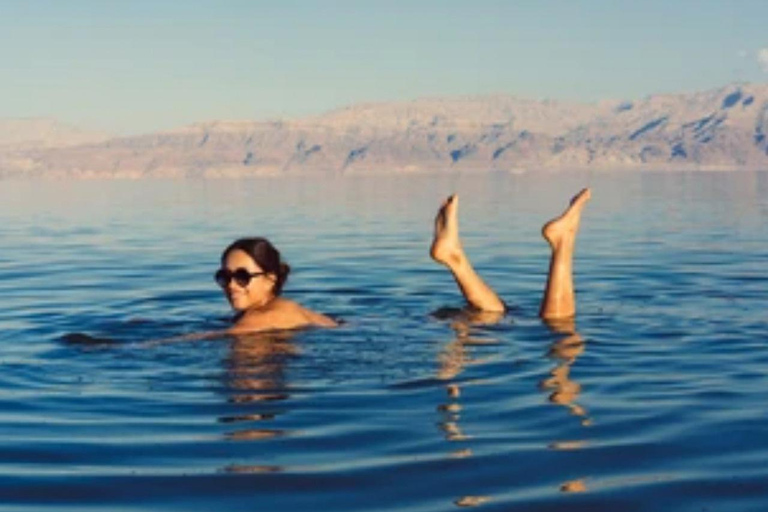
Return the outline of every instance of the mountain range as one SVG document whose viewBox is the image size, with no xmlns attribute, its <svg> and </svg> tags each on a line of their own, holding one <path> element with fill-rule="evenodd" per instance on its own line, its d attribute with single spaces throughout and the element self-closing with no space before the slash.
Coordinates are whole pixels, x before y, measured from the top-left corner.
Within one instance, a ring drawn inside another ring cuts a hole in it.
<svg viewBox="0 0 768 512">
<path fill-rule="evenodd" d="M 355 105 L 313 117 L 274 121 L 209 121 L 162 132 L 119 138 L 73 128 L 49 119 L 0 120 L 0 177 L 79 177 L 83 178 L 204 177 L 239 177 L 257 175 L 353 175 L 377 173 L 468 172 L 605 169 L 610 170 L 645 169 L 708 170 L 768 169 L 768 84 L 734 84 L 704 92 L 652 95 L 636 101 L 605 101 L 587 104 L 520 99 L 504 95 L 433 99 Z"/>
</svg>

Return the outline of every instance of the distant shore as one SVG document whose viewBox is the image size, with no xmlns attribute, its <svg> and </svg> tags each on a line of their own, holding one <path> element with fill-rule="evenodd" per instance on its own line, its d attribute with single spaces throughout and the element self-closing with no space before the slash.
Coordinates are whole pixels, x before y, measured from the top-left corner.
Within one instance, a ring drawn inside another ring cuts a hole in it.
<svg viewBox="0 0 768 512">
<path fill-rule="evenodd" d="M 734 84 L 714 90 L 683 94 L 650 96 L 638 101 L 609 101 L 587 104 L 527 100 L 506 96 L 416 100 L 408 102 L 357 105 L 308 119 L 277 121 L 217 121 L 200 123 L 165 132 L 137 136 L 112 138 L 62 125 L 52 120 L 0 121 L 0 178 L 42 177 L 139 179 L 144 178 L 238 178 L 262 176 L 352 176 L 356 175 L 497 172 L 503 173 L 590 171 L 731 171 L 768 169 L 768 84 Z"/>
</svg>

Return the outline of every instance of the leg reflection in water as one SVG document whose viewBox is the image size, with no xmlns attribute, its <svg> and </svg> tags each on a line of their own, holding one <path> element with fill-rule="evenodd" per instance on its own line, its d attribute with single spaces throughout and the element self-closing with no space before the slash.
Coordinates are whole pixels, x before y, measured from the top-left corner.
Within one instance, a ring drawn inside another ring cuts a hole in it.
<svg viewBox="0 0 768 512">
<path fill-rule="evenodd" d="M 451 326 L 455 333 L 455 338 L 446 344 L 438 356 L 439 367 L 437 373 L 437 378 L 448 383 L 445 387 L 448 400 L 438 406 L 438 410 L 444 415 L 440 425 L 447 441 L 462 441 L 470 438 L 461 430 L 459 423 L 462 407 L 460 402 L 461 394 L 461 385 L 455 380 L 464 370 L 467 365 L 483 363 L 481 359 L 474 358 L 471 353 L 473 347 L 499 343 L 496 339 L 480 336 L 472 332 L 472 327 L 496 323 L 503 315 L 499 313 L 478 312 L 474 311 L 442 309 L 433 314 L 439 318 L 448 318 L 452 320 Z M 472 453 L 467 449 L 452 452 L 457 456 L 466 456 Z"/>
<path fill-rule="evenodd" d="M 447 396 L 445 402 L 438 405 L 437 409 L 441 416 L 438 423 L 440 430 L 446 441 L 453 443 L 450 457 L 458 459 L 472 457 L 473 453 L 468 444 L 472 437 L 465 433 L 460 423 L 463 410 L 461 399 L 462 389 L 457 379 L 468 365 L 484 362 L 472 356 L 473 347 L 490 344 L 497 344 L 497 340 L 478 336 L 470 330 L 474 326 L 497 322 L 502 317 L 501 313 L 490 316 L 486 313 L 464 312 L 454 312 L 451 317 L 456 337 L 447 344 L 438 356 L 437 378 L 446 382 L 445 388 Z M 471 507 L 483 504 L 491 500 L 489 496 L 469 494 L 458 497 L 452 502 L 459 507 Z M 451 314 L 444 310 L 439 314 Z"/>
<path fill-rule="evenodd" d="M 586 345 L 584 339 L 575 331 L 575 323 L 571 320 L 556 322 L 547 322 L 548 327 L 554 332 L 562 336 L 550 346 L 548 355 L 557 361 L 557 365 L 550 372 L 550 376 L 539 383 L 543 389 L 552 391 L 548 398 L 551 403 L 567 407 L 572 414 L 581 418 L 582 425 L 587 426 L 592 425 L 586 410 L 575 402 L 581 391 L 581 386 L 570 377 L 571 367 L 579 356 L 584 352 Z"/>
<path fill-rule="evenodd" d="M 551 345 L 547 355 L 556 361 L 556 365 L 550 372 L 549 377 L 541 381 L 540 385 L 543 390 L 551 391 L 548 398 L 551 403 L 567 408 L 571 414 L 579 418 L 581 425 L 587 427 L 593 425 L 587 410 L 576 402 L 581 392 L 581 385 L 571 378 L 570 374 L 572 366 L 580 355 L 585 351 L 586 343 L 576 330 L 575 323 L 572 318 L 558 321 L 545 321 L 552 332 L 558 335 L 558 339 Z M 573 480 L 564 482 L 560 487 L 560 491 L 564 493 L 579 493 L 588 491 L 584 477 Z M 559 440 L 551 443 L 550 448 L 564 451 L 579 450 L 585 446 L 585 442 L 581 440 Z"/>
</svg>

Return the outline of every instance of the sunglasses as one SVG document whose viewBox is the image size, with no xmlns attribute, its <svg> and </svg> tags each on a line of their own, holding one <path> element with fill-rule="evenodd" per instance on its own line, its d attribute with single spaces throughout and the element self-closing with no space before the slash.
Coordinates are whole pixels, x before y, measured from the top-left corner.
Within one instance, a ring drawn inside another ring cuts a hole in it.
<svg viewBox="0 0 768 512">
<path fill-rule="evenodd" d="M 220 268 L 214 275 L 214 279 L 220 287 L 225 288 L 229 285 L 232 280 L 234 280 L 236 284 L 243 288 L 247 287 L 253 278 L 268 274 L 265 272 L 256 272 L 252 273 L 243 268 L 239 268 L 234 271 L 224 268 Z"/>
</svg>

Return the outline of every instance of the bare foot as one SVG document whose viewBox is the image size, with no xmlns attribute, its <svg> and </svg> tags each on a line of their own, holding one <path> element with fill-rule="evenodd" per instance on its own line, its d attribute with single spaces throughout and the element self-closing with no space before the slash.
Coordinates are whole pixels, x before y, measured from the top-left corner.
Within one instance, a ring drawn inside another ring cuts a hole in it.
<svg viewBox="0 0 768 512">
<path fill-rule="evenodd" d="M 554 249 L 564 241 L 573 240 L 578 229 L 582 211 L 585 205 L 591 197 L 591 189 L 585 188 L 573 197 L 569 206 L 561 216 L 546 223 L 542 229 L 542 235 Z"/>
<path fill-rule="evenodd" d="M 436 261 L 450 267 L 460 263 L 464 255 L 463 249 L 459 240 L 458 225 L 458 196 L 454 194 L 446 199 L 441 206 L 435 218 L 434 236 L 430 251 L 431 257 Z"/>
</svg>

